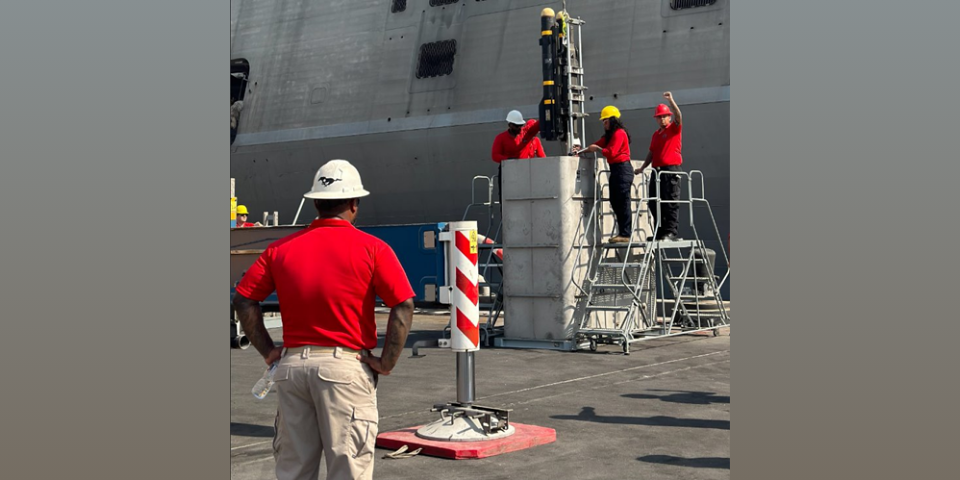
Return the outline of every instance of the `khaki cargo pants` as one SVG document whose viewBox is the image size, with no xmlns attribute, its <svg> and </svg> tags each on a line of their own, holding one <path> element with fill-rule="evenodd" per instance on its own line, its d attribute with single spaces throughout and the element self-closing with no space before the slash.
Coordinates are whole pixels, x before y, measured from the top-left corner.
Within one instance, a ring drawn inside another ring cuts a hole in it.
<svg viewBox="0 0 960 480">
<path fill-rule="evenodd" d="M 375 440 L 378 433 L 378 413 L 375 378 L 372 369 L 356 359 L 357 351 L 335 347 L 303 347 L 284 350 L 275 377 L 279 400 L 274 447 L 277 480 L 316 480 L 319 473 L 321 458 L 325 456 L 328 480 L 372 479 Z"/>
</svg>

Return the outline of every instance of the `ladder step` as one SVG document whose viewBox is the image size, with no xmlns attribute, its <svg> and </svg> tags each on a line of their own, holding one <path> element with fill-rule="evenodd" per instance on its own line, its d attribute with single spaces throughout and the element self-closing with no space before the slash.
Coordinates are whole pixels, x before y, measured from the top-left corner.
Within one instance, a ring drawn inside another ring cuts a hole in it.
<svg viewBox="0 0 960 480">
<path fill-rule="evenodd" d="M 691 260 L 688 258 L 662 258 L 662 262 L 673 263 L 687 263 Z M 693 258 L 694 263 L 705 263 L 705 260 L 701 258 Z"/>
<path fill-rule="evenodd" d="M 634 198 L 630 200 L 634 203 L 640 203 L 645 204 L 646 202 L 645 200 L 641 199 Z M 610 197 L 599 197 L 598 200 L 605 201 L 610 201 Z M 648 213 L 648 210 L 644 208 L 639 212 L 642 213 Z M 605 215 L 616 215 L 612 212 L 608 213 L 602 213 Z"/>
<path fill-rule="evenodd" d="M 583 328 L 578 331 L 578 333 L 593 335 L 613 335 L 618 336 L 623 334 L 623 330 L 613 329 L 607 329 L 587 328 Z"/>
<path fill-rule="evenodd" d="M 707 277 L 688 277 L 676 276 L 668 275 L 668 278 L 672 281 L 676 282 L 685 280 L 690 281 L 694 281 L 703 283 L 707 283 L 711 279 Z"/>
<path fill-rule="evenodd" d="M 627 263 L 600 263 L 597 265 L 604 267 L 613 267 L 617 268 L 630 267 L 639 267 L 645 264 L 642 262 L 633 263 L 635 262 L 629 262 Z"/>
<path fill-rule="evenodd" d="M 627 311 L 631 309 L 631 306 L 607 306 L 589 305 L 585 308 L 588 310 L 601 311 Z"/>
<path fill-rule="evenodd" d="M 628 243 L 605 243 L 601 245 L 601 248 L 609 249 L 624 248 L 630 247 L 631 248 L 637 248 L 645 246 L 645 242 L 641 241 L 637 241 L 632 243 L 626 244 Z"/>
<path fill-rule="evenodd" d="M 569 87 L 573 90 L 587 90 L 588 88 L 588 87 L 581 85 L 572 85 Z"/>
<path fill-rule="evenodd" d="M 679 296 L 681 300 L 691 300 L 695 299 L 704 300 L 711 300 L 715 301 L 716 300 L 715 296 L 711 295 L 700 295 L 688 294 L 684 294 Z"/>
<path fill-rule="evenodd" d="M 631 285 L 617 284 L 594 284 L 591 288 L 606 289 L 612 289 L 633 290 L 635 287 Z M 651 290 L 650 288 L 646 288 L 642 290 Z"/>
<path fill-rule="evenodd" d="M 592 288 L 613 289 L 629 289 L 632 287 L 628 285 L 622 284 L 595 284 L 591 285 Z"/>
<path fill-rule="evenodd" d="M 666 240 L 661 240 L 654 242 L 662 248 L 692 248 L 698 246 L 697 244 L 698 240 L 688 240 L 682 239 L 674 241 Z M 668 259 L 663 259 L 666 261 Z"/>
</svg>

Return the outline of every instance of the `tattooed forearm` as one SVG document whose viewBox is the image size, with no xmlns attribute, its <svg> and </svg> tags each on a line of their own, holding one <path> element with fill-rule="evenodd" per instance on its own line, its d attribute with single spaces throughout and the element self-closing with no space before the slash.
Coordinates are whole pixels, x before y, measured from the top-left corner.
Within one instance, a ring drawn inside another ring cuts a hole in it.
<svg viewBox="0 0 960 480">
<path fill-rule="evenodd" d="M 233 304 L 242 328 L 247 337 L 258 352 L 265 358 L 275 347 L 274 342 L 267 331 L 264 324 L 262 311 L 259 302 L 249 299 L 238 293 L 234 295 Z"/>
<path fill-rule="evenodd" d="M 412 318 L 414 307 L 413 299 L 409 299 L 404 302 L 395 306 L 391 310 L 388 322 L 385 342 L 381 356 L 381 364 L 385 370 L 389 372 L 396 364 L 403 349 L 412 324 Z"/>
</svg>

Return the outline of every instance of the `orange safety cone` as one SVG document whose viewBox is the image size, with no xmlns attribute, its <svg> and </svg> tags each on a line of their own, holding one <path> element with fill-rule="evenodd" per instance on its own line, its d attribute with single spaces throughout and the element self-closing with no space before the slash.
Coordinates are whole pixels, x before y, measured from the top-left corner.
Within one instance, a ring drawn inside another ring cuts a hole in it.
<svg viewBox="0 0 960 480">
<path fill-rule="evenodd" d="M 485 244 L 494 244 L 494 241 L 482 235 L 478 234 L 478 239 Z M 499 258 L 502 263 L 503 260 L 503 253 L 502 248 L 498 248 L 494 250 L 494 254 Z"/>
</svg>

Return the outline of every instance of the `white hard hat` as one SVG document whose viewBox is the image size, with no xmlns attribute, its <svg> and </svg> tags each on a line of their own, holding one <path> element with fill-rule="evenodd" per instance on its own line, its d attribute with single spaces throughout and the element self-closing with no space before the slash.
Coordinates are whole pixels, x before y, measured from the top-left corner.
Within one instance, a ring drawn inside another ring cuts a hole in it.
<svg viewBox="0 0 960 480">
<path fill-rule="evenodd" d="M 522 125 L 525 123 L 522 116 L 520 112 L 516 110 L 511 110 L 506 117 L 506 121 L 512 124 L 518 125 Z"/>
<path fill-rule="evenodd" d="M 315 173 L 312 190 L 304 194 L 305 199 L 349 199 L 367 196 L 370 192 L 366 191 L 363 187 L 359 173 L 355 167 L 346 160 L 336 159 L 326 163 Z"/>
</svg>

